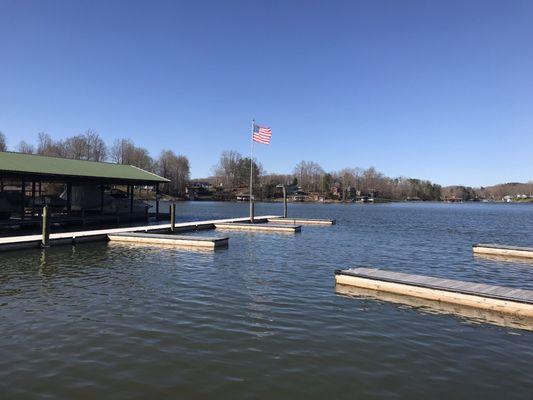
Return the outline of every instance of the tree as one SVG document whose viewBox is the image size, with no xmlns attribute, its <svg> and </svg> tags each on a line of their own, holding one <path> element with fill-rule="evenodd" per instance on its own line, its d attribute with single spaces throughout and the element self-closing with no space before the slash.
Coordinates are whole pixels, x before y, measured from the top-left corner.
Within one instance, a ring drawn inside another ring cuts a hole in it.
<svg viewBox="0 0 533 400">
<path fill-rule="evenodd" d="M 33 145 L 28 143 L 24 141 L 21 141 L 18 146 L 18 152 L 26 154 L 31 154 L 35 153 L 35 149 Z"/>
<path fill-rule="evenodd" d="M 46 156 L 59 157 L 66 157 L 66 153 L 65 149 L 64 144 L 59 141 L 57 142 L 52 139 L 50 135 L 43 132 L 38 133 L 38 139 L 37 154 Z"/>
<path fill-rule="evenodd" d="M 0 151 L 4 152 L 7 151 L 7 146 L 6 139 L 5 135 L 1 132 L 0 133 Z"/>
<path fill-rule="evenodd" d="M 163 150 L 160 154 L 157 164 L 158 166 L 158 174 L 172 181 L 170 183 L 165 185 L 168 193 L 174 196 L 184 196 L 187 185 L 190 178 L 190 167 L 188 158 L 182 155 L 176 155 L 172 150 Z"/>
<path fill-rule="evenodd" d="M 150 156 L 148 150 L 140 147 L 136 147 L 131 139 L 116 139 L 111 149 L 111 160 L 119 164 L 132 165 L 145 170 L 152 171 L 154 170 L 155 166 L 154 160 Z"/>
<path fill-rule="evenodd" d="M 99 135 L 98 133 L 91 129 L 90 129 L 85 132 L 83 136 L 85 141 L 85 156 L 87 160 L 96 161 L 105 161 L 107 157 L 108 151 L 107 147 L 103 139 Z"/>
<path fill-rule="evenodd" d="M 233 189 L 237 185 L 236 178 L 237 174 L 238 166 L 242 159 L 242 155 L 235 151 L 229 150 L 231 151 L 224 151 L 221 155 L 218 164 L 214 168 L 214 174 L 218 184 L 222 184 L 225 188 L 229 189 Z"/>
<path fill-rule="evenodd" d="M 314 162 L 310 161 L 302 161 L 298 163 L 294 170 L 294 174 L 298 180 L 299 184 L 303 190 L 308 191 L 312 191 L 316 192 L 320 190 L 322 177 L 324 175 L 324 171 L 320 165 Z"/>
</svg>

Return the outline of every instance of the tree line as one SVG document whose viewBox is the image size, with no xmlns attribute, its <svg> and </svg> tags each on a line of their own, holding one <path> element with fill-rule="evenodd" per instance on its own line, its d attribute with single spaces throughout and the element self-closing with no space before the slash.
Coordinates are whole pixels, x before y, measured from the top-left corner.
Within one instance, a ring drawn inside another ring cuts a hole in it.
<svg viewBox="0 0 533 400">
<path fill-rule="evenodd" d="M 408 178 L 391 178 L 378 171 L 373 167 L 367 169 L 355 168 L 347 168 L 337 171 L 326 172 L 318 163 L 311 161 L 301 161 L 294 168 L 292 174 L 278 174 L 266 173 L 261 165 L 254 159 L 254 195 L 264 198 L 270 198 L 279 196 L 278 185 L 283 185 L 325 198 L 335 198 L 343 200 L 354 200 L 358 196 L 370 196 L 393 200 L 441 200 L 441 186 L 430 181 Z M 249 182 L 250 170 L 250 159 L 235 151 L 226 151 L 221 154 L 219 161 L 213 168 L 213 175 L 209 180 L 218 188 L 224 188 L 229 191 L 241 191 L 246 193 Z"/>
<path fill-rule="evenodd" d="M 116 139 L 110 147 L 96 131 L 90 129 L 85 132 L 60 140 L 56 140 L 46 133 L 39 133 L 36 145 L 21 141 L 14 150 L 22 153 L 100 162 L 110 162 L 119 164 L 132 165 L 157 174 L 171 180 L 169 184 L 162 185 L 161 190 L 169 195 L 181 197 L 185 196 L 187 186 L 190 179 L 190 163 L 186 156 L 177 154 L 171 150 L 162 150 L 157 158 L 153 158 L 147 149 L 138 146 L 130 139 L 124 138 Z M 0 151 L 7 151 L 8 147 L 5 135 L 0 132 Z"/>
</svg>

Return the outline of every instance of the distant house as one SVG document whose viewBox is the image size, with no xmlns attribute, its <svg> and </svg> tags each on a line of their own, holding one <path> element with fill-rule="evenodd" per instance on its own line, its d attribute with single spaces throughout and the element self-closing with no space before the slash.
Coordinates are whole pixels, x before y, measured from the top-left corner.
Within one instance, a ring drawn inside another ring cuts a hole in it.
<svg viewBox="0 0 533 400">
<path fill-rule="evenodd" d="M 304 191 L 299 187 L 294 191 L 293 191 L 291 195 L 288 197 L 294 202 L 302 202 L 306 201 L 309 195 L 308 193 Z"/>
<path fill-rule="evenodd" d="M 463 198 L 461 197 L 456 197 L 454 194 L 453 196 L 445 197 L 444 200 L 445 202 L 452 203 L 461 203 L 463 202 Z"/>
</svg>

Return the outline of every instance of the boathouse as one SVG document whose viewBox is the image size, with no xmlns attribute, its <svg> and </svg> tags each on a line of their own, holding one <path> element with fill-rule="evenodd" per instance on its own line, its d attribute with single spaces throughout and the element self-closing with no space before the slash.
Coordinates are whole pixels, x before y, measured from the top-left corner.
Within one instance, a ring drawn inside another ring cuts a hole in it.
<svg viewBox="0 0 533 400">
<path fill-rule="evenodd" d="M 59 223 L 78 222 L 117 222 L 148 218 L 150 205 L 138 198 L 142 190 L 145 198 L 153 198 L 155 202 L 155 217 L 159 219 L 159 187 L 170 180 L 134 166 L 102 162 L 69 159 L 11 152 L 0 152 L 0 227 L 17 225 L 21 226 L 40 223 L 40 216 L 45 205 L 52 211 L 52 220 Z"/>
</svg>

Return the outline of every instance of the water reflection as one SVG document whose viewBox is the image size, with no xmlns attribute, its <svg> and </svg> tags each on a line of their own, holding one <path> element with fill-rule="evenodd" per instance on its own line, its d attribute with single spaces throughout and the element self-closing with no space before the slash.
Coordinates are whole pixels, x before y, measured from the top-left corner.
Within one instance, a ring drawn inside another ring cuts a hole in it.
<svg viewBox="0 0 533 400">
<path fill-rule="evenodd" d="M 504 327 L 533 331 L 533 319 L 523 318 L 497 312 L 469 307 L 463 305 L 447 303 L 408 296 L 345 285 L 336 284 L 335 289 L 336 293 L 344 296 L 375 300 L 405 305 L 412 307 L 424 313 L 455 315 L 472 321 L 483 323 L 489 323 Z"/>
<path fill-rule="evenodd" d="M 473 253 L 474 259 L 484 260 L 496 262 L 501 262 L 516 263 L 533 266 L 533 258 L 525 258 L 516 256 L 516 257 L 506 255 L 502 255 L 477 253 Z"/>
<path fill-rule="evenodd" d="M 171 250 L 173 249 L 179 252 L 190 252 L 202 254 L 212 254 L 216 251 L 222 251 L 227 249 L 227 247 L 211 248 L 206 248 L 194 246 L 189 246 L 181 244 L 149 243 L 129 243 L 125 242 L 109 241 L 106 245 L 111 249 L 117 249 L 133 251 L 141 249 L 148 254 L 152 249 L 154 252 L 158 252 L 163 249 L 166 250 Z"/>
</svg>

